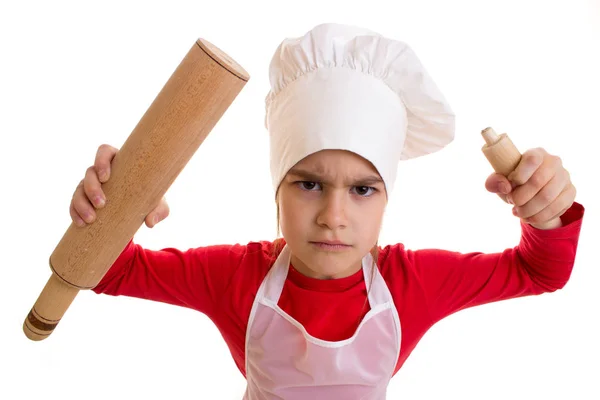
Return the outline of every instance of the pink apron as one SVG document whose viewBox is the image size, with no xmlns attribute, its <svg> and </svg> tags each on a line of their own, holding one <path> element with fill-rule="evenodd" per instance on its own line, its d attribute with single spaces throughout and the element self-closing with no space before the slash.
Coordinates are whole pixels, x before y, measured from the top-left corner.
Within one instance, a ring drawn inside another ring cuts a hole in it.
<svg viewBox="0 0 600 400">
<path fill-rule="evenodd" d="M 341 341 L 326 341 L 311 336 L 302 325 L 279 307 L 278 302 L 287 276 L 290 263 L 290 251 L 287 244 L 260 286 L 252 307 L 246 334 L 246 368 L 247 388 L 243 400 L 259 400 L 274 399 L 297 400 L 339 399 L 348 400 L 358 399 L 385 400 L 388 383 L 393 374 L 399 355 L 401 339 L 400 321 L 390 292 L 376 265 L 368 298 L 370 309 L 351 338 Z M 368 289 L 371 282 L 372 256 L 368 253 L 362 261 L 363 274 Z"/>
</svg>

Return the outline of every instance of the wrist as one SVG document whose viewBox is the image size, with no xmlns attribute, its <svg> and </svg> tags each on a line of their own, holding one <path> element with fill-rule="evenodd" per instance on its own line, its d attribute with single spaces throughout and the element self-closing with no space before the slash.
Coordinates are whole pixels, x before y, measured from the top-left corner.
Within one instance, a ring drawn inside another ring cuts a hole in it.
<svg viewBox="0 0 600 400">
<path fill-rule="evenodd" d="M 563 226 L 560 216 L 549 221 L 541 223 L 535 223 L 525 222 L 527 223 L 535 228 L 543 230 L 547 230 L 559 228 Z"/>
</svg>

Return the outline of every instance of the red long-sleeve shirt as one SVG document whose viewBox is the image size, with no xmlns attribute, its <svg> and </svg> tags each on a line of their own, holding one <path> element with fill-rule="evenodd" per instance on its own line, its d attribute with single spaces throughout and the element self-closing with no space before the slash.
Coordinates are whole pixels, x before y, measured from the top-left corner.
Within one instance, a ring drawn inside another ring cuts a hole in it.
<svg viewBox="0 0 600 400">
<path fill-rule="evenodd" d="M 428 329 L 443 318 L 462 309 L 500 300 L 555 291 L 562 288 L 568 281 L 574 264 L 584 210 L 582 205 L 576 202 L 562 217 L 563 227 L 550 230 L 540 230 L 521 222 L 521 238 L 518 246 L 496 253 L 486 254 L 478 252 L 462 253 L 436 249 L 409 250 L 401 243 L 380 247 L 378 266 L 391 292 L 399 315 L 402 331 L 401 349 L 395 372 L 399 369 Z M 206 314 L 216 325 L 225 340 L 240 371 L 245 376 L 245 335 L 251 307 L 256 293 L 274 259 L 272 254 L 274 243 L 269 241 L 251 242 L 247 244 L 217 245 L 181 250 L 170 248 L 155 250 L 145 249 L 131 240 L 93 292 L 137 297 L 190 308 Z M 343 279 L 320 280 L 304 276 L 291 266 L 279 302 L 280 307 L 301 323 L 311 335 L 326 340 L 342 340 L 351 337 L 369 307 L 365 305 L 366 290 L 362 270 Z"/>
</svg>

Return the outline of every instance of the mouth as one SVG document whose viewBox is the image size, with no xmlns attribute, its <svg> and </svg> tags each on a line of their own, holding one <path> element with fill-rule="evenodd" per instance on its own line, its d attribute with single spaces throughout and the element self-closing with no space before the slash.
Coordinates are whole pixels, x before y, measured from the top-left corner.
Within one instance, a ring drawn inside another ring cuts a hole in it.
<svg viewBox="0 0 600 400">
<path fill-rule="evenodd" d="M 346 250 L 352 247 L 352 246 L 339 241 L 325 241 L 321 242 L 310 242 L 310 244 L 320 249 L 332 251 L 335 251 Z"/>
</svg>

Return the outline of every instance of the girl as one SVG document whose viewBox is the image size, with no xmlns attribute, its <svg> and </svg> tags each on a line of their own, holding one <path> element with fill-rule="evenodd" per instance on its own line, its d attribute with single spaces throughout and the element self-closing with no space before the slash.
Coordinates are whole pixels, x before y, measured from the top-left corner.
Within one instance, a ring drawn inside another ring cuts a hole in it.
<svg viewBox="0 0 600 400">
<path fill-rule="evenodd" d="M 526 151 L 515 171 L 507 177 L 492 173 L 485 182 L 486 189 L 514 206 L 514 215 L 520 218 L 522 233 L 519 245 L 494 254 L 452 252 L 437 249 L 411 250 L 398 243 L 380 247 L 378 238 L 388 197 L 393 189 L 398 162 L 437 151 L 454 139 L 454 116 L 444 97 L 408 45 L 356 27 L 323 23 L 299 38 L 285 39 L 274 54 L 270 68 L 271 90 L 266 99 L 266 124 L 270 137 L 272 178 L 282 239 L 181 250 L 169 248 L 153 252 L 131 241 L 94 290 L 98 293 L 138 297 L 191 308 L 207 315 L 218 327 L 247 383 L 244 399 L 384 399 L 389 380 L 400 368 L 426 331 L 446 316 L 463 309 L 495 301 L 559 290 L 567 283 L 575 260 L 584 207 L 574 201 L 576 191 L 560 159 L 539 148 Z M 106 201 L 101 185 L 110 179 L 110 163 L 118 149 L 104 144 L 74 194 L 69 211 L 75 224 L 94 223 L 94 209 L 103 207 Z M 150 228 L 167 216 L 169 209 L 165 200 L 145 218 Z"/>
</svg>

